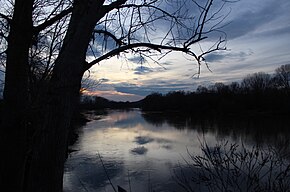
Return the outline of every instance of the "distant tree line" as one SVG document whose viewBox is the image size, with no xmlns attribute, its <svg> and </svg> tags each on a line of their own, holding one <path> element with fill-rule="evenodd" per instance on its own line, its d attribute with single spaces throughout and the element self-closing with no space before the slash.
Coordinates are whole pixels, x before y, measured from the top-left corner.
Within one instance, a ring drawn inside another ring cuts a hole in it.
<svg viewBox="0 0 290 192">
<path fill-rule="evenodd" d="M 200 115 L 204 115 L 217 114 L 221 115 L 226 114 L 248 114 L 252 115 L 257 114 L 286 114 L 290 113 L 290 65 L 283 65 L 276 69 L 274 76 L 263 72 L 260 72 L 248 75 L 240 82 L 233 82 L 227 85 L 223 83 L 216 83 L 207 87 L 203 86 L 198 87 L 195 92 L 188 92 L 180 91 L 170 92 L 166 94 L 154 93 L 147 96 L 142 102 L 142 110 L 147 111 L 182 111 Z"/>
<path fill-rule="evenodd" d="M 120 101 L 118 102 L 109 100 L 105 98 L 98 96 L 82 96 L 80 103 L 80 109 L 83 110 L 92 110 L 105 109 L 109 108 L 110 109 L 117 109 L 136 108 L 140 108 L 141 106 L 141 101 L 133 102 L 128 102 L 130 101 L 124 102 Z"/>
<path fill-rule="evenodd" d="M 193 92 L 176 91 L 165 94 L 157 93 L 153 93 L 147 96 L 142 100 L 135 102 L 116 102 L 97 96 L 83 96 L 81 100 L 81 109 L 90 110 L 111 108 L 110 109 L 140 108 L 144 111 L 178 111 L 192 114 L 200 116 L 214 115 L 243 114 L 251 115 L 264 114 L 277 114 L 277 115 L 290 113 L 290 64 L 286 65 L 283 65 L 276 69 L 274 74 L 271 75 L 263 72 L 260 72 L 247 75 L 241 82 L 234 82 L 227 84 L 219 82 L 209 86 L 200 86 Z"/>
</svg>

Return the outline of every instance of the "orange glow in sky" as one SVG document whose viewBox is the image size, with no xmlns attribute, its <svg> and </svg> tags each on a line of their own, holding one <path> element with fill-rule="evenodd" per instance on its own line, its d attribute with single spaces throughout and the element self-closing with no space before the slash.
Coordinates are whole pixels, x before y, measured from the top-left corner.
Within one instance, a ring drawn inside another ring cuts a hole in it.
<svg viewBox="0 0 290 192">
<path fill-rule="evenodd" d="M 110 91 L 102 91 L 96 90 L 98 91 L 91 91 L 85 90 L 81 93 L 84 93 L 84 95 L 95 96 L 103 97 L 109 99 L 109 100 L 120 101 L 137 101 L 143 99 L 144 97 L 138 95 L 127 93 L 119 92 L 114 90 Z"/>
</svg>

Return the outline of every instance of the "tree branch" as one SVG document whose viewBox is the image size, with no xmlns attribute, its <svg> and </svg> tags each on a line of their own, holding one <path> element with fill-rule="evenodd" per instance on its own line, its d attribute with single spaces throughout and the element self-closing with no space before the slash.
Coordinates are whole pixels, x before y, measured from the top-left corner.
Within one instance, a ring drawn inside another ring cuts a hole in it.
<svg viewBox="0 0 290 192">
<path fill-rule="evenodd" d="M 12 19 L 7 16 L 7 15 L 0 13 L 0 17 L 1 17 L 7 21 L 9 25 L 11 23 Z"/>
<path fill-rule="evenodd" d="M 121 38 L 118 39 L 115 35 L 106 30 L 94 30 L 94 33 L 102 34 L 101 33 L 105 35 L 105 36 L 109 36 L 110 37 L 115 41 L 117 45 L 121 46 L 125 44 L 121 39 Z"/>
<path fill-rule="evenodd" d="M 115 49 L 105 54 L 94 60 L 89 63 L 86 63 L 84 67 L 84 71 L 88 70 L 89 68 L 103 60 L 106 59 L 110 58 L 119 54 L 127 50 L 128 50 L 140 47 L 146 47 L 153 50 L 160 52 L 163 50 L 170 50 L 174 51 L 183 52 L 193 56 L 196 57 L 194 53 L 190 51 L 190 49 L 186 47 L 178 47 L 161 45 L 149 43 L 135 43 L 127 45 Z M 204 37 L 199 40 L 200 41 L 206 38 L 207 37 Z"/>
<path fill-rule="evenodd" d="M 119 7 L 120 6 L 126 3 L 128 1 L 126 0 L 118 0 L 114 2 L 112 2 L 112 3 L 108 5 L 104 5 L 104 7 L 107 11 L 107 12 Z"/>
<path fill-rule="evenodd" d="M 203 61 L 208 68 L 208 66 L 204 58 L 204 56 L 218 50 L 224 50 L 226 49 L 223 43 L 226 43 L 226 34 L 225 38 L 221 38 L 211 47 L 205 52 L 201 48 L 201 53 L 197 53 L 190 49 L 193 47 L 191 46 L 207 38 L 210 33 L 218 31 L 218 27 L 224 20 L 227 15 L 224 17 L 218 15 L 223 8 L 226 2 L 233 2 L 230 0 L 221 0 L 224 2 L 221 6 L 214 9 L 213 13 L 211 13 L 214 0 L 206 0 L 206 4 L 202 5 L 198 4 L 195 0 L 192 0 L 194 5 L 196 5 L 200 12 L 196 17 L 191 14 L 186 0 L 182 1 L 181 3 L 177 3 L 178 9 L 171 13 L 166 10 L 163 10 L 158 2 L 158 0 L 146 1 L 139 3 L 133 2 L 128 4 L 128 0 L 116 0 L 108 5 L 103 5 L 106 13 L 114 9 L 118 9 L 113 14 L 109 15 L 111 18 L 104 20 L 109 22 L 118 21 L 120 25 L 108 31 L 106 28 L 107 22 L 105 25 L 105 29 L 95 30 L 94 33 L 101 33 L 106 37 L 112 38 L 118 47 L 105 53 L 89 63 L 86 62 L 84 66 L 84 71 L 101 61 L 112 57 L 118 55 L 123 52 L 130 50 L 134 53 L 150 53 L 152 50 L 160 52 L 165 50 L 162 54 L 174 51 L 185 53 L 196 60 L 199 66 L 198 75 L 200 72 L 200 67 Z M 155 31 L 156 29 L 154 22 L 162 20 L 168 24 L 168 31 L 162 38 L 158 37 L 153 37 L 150 31 Z M 160 42 L 155 44 L 151 43 L 153 38 L 161 38 Z M 208 28 L 209 21 L 215 21 L 212 27 Z M 193 27 L 188 27 L 187 25 L 188 21 L 193 22 Z M 138 40 L 140 34 L 143 35 L 143 40 Z M 121 22 L 120 12 L 123 13 Z M 121 34 L 121 38 L 117 35 L 115 34 Z M 183 14 L 183 7 L 186 10 Z"/>
<path fill-rule="evenodd" d="M 8 37 L 6 36 L 5 35 L 1 30 L 0 33 L 0 37 L 4 38 L 7 42 L 8 41 Z"/>
<path fill-rule="evenodd" d="M 181 23 L 177 20 L 179 19 L 175 16 L 175 11 L 174 13 L 170 13 L 157 6 L 153 6 L 155 5 L 153 4 L 157 2 L 157 0 L 154 1 L 149 3 L 144 2 L 144 4 L 131 4 L 121 5 L 117 8 L 133 8 L 131 7 L 139 9 L 144 7 L 149 8 L 151 8 L 161 12 L 162 13 L 166 16 L 168 16 L 170 18 L 174 18 L 172 19 L 176 21 L 174 22 Z"/>
<path fill-rule="evenodd" d="M 69 8 L 65 10 L 64 10 L 54 17 L 35 27 L 34 28 L 34 34 L 38 34 L 38 33 L 54 23 L 61 19 L 72 12 L 73 8 L 71 7 Z"/>
</svg>

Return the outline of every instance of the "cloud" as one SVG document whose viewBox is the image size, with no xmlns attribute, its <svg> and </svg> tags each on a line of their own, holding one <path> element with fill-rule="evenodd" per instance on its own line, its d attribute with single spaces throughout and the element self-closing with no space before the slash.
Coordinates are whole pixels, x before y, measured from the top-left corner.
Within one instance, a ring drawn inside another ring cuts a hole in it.
<svg viewBox="0 0 290 192">
<path fill-rule="evenodd" d="M 176 64 L 172 61 L 168 61 L 170 60 L 166 61 L 160 62 L 160 65 L 163 66 L 168 66 Z"/>
<path fill-rule="evenodd" d="M 237 14 L 233 13 L 229 16 L 233 16 L 231 23 L 224 27 L 223 30 L 227 33 L 228 39 L 233 39 L 241 37 L 246 35 L 259 29 L 264 25 L 268 25 L 268 30 L 275 28 L 274 24 L 277 25 L 277 23 L 271 24 L 272 21 L 282 18 L 284 16 L 282 11 L 283 7 L 281 4 L 288 2 L 286 1 L 277 3 L 277 1 L 259 1 L 253 2 L 249 1 L 241 2 L 238 2 L 236 6 L 242 7 L 245 9 L 240 9 L 236 8 Z M 253 7 L 248 8 L 252 5 Z"/>
<path fill-rule="evenodd" d="M 85 95 L 98 96 L 103 97 L 109 100 L 118 101 L 137 101 L 143 99 L 144 97 L 140 95 L 136 94 L 122 92 L 113 90 L 104 91 L 98 90 L 100 91 L 86 91 Z"/>
<path fill-rule="evenodd" d="M 145 66 L 139 66 L 134 69 L 134 74 L 141 75 L 143 75 L 149 73 L 154 72 L 153 69 L 150 68 Z"/>
<path fill-rule="evenodd" d="M 147 61 L 144 57 L 140 56 L 133 56 L 135 57 L 128 58 L 128 60 L 134 63 L 138 63 L 137 64 L 141 63 L 141 64 Z"/>
<path fill-rule="evenodd" d="M 287 27 L 287 23 L 286 25 L 281 27 L 275 28 L 269 28 L 268 30 L 257 33 L 259 34 L 256 34 L 260 36 L 258 37 L 268 37 L 288 35 L 289 37 L 290 33 L 290 23 Z M 290 16 L 289 17 L 290 19 Z"/>
<path fill-rule="evenodd" d="M 287 44 L 290 34 L 289 12 L 290 4 L 290 0 L 280 0 L 279 2 L 272 0 L 244 0 L 237 3 L 229 4 L 233 10 L 224 22 L 232 21 L 229 25 L 225 26 L 222 30 L 226 32 L 228 36 L 228 40 L 227 47 L 232 51 L 216 52 L 210 54 L 205 57 L 210 66 L 211 72 L 203 65 L 201 67 L 201 75 L 199 79 L 191 79 L 192 75 L 196 73 L 197 67 L 196 62 L 191 60 L 186 56 L 175 52 L 166 56 L 160 61 L 160 65 L 166 67 L 167 71 L 159 66 L 153 67 L 155 64 L 149 60 L 142 66 L 134 64 L 139 62 L 140 59 L 137 54 L 135 58 L 128 54 L 129 62 L 126 61 L 127 69 L 122 68 L 123 62 L 114 58 L 103 62 L 104 64 L 96 66 L 96 75 L 99 79 L 103 76 L 106 80 L 95 89 L 106 91 L 102 95 L 112 100 L 132 100 L 137 98 L 141 98 L 153 92 L 166 93 L 170 91 L 176 91 L 181 90 L 190 91 L 195 90 L 198 85 L 202 84 L 206 86 L 218 81 L 226 83 L 232 81 L 238 81 L 247 74 L 262 71 L 269 73 L 282 64 L 289 63 L 289 43 Z M 167 28 L 171 26 L 166 22 L 161 22 L 153 26 L 157 33 L 154 39 L 160 40 L 164 35 Z M 210 39 L 204 43 L 199 44 L 205 49 L 211 45 Z M 174 10 L 174 7 L 166 7 L 169 12 Z M 229 5 L 221 14 L 227 13 Z M 199 52 L 198 44 L 193 50 Z M 187 4 L 192 3 L 189 1 L 185 1 Z M 122 71 L 117 65 L 120 64 Z M 195 14 L 193 10 L 190 14 Z M 111 95 L 116 93 L 116 96 Z M 166 4 L 161 5 L 166 6 Z"/>
<path fill-rule="evenodd" d="M 116 85 L 115 89 L 119 92 L 132 94 L 137 95 L 145 96 L 151 93 L 153 91 L 149 89 L 148 89 L 144 86 L 140 87 L 134 86 L 129 86 L 123 87 L 125 86 Z"/>
<path fill-rule="evenodd" d="M 208 62 L 219 62 L 223 60 L 226 56 L 223 54 L 216 53 L 213 53 L 209 54 L 205 56 L 205 60 Z"/>
<path fill-rule="evenodd" d="M 207 62 L 220 62 L 224 60 L 225 59 L 240 61 L 243 61 L 254 53 L 252 52 L 254 51 L 250 50 L 246 51 L 248 52 L 243 51 L 237 52 L 232 52 L 228 53 L 224 52 L 216 52 L 206 55 L 205 58 Z"/>
<path fill-rule="evenodd" d="M 100 81 L 103 83 L 111 81 L 110 80 L 105 78 L 101 78 Z"/>
<path fill-rule="evenodd" d="M 187 90 L 193 90 L 196 85 L 195 83 L 176 83 L 175 80 L 169 80 L 165 81 L 156 79 L 153 79 L 149 80 L 143 81 L 144 83 L 142 87 L 140 86 L 133 86 L 135 85 L 129 86 L 116 86 L 115 89 L 119 92 L 133 94 L 137 95 L 146 96 L 154 92 L 165 93 L 172 91 Z M 193 81 L 189 79 L 187 79 L 190 81 Z"/>
</svg>

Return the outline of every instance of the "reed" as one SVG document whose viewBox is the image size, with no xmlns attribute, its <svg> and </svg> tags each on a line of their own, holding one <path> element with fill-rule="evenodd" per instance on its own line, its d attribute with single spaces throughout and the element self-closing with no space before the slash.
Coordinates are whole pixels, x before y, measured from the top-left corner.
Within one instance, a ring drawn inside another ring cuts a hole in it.
<svg viewBox="0 0 290 192">
<path fill-rule="evenodd" d="M 264 147 L 258 146 L 248 147 L 243 144 L 239 145 L 235 143 L 231 144 L 226 141 L 221 142 L 212 147 L 211 147 L 204 141 L 199 144 L 201 144 L 201 155 L 194 155 L 188 150 L 188 158 L 184 158 L 186 165 L 185 167 L 180 166 L 179 168 L 174 170 L 174 178 L 178 184 L 184 191 L 191 192 L 199 191 L 228 192 L 234 191 L 245 192 L 270 192 L 290 192 L 290 153 L 286 151 L 282 144 L 280 148 L 276 148 L 271 146 Z"/>
</svg>

